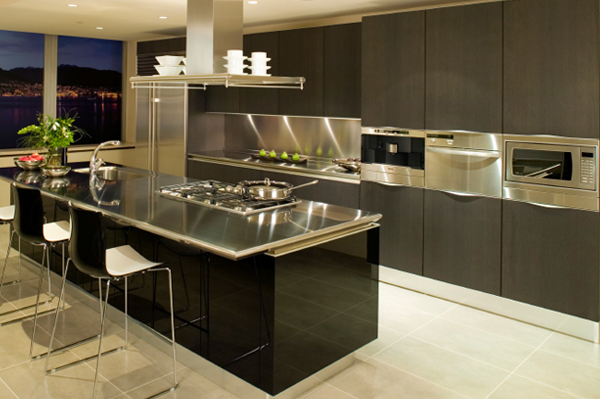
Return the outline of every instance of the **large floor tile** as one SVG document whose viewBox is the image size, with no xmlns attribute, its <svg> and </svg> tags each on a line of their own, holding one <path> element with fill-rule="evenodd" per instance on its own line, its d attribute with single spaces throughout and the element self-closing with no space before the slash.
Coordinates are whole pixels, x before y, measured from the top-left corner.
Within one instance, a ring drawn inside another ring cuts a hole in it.
<svg viewBox="0 0 600 399">
<path fill-rule="evenodd" d="M 571 360 L 545 351 L 540 349 L 535 352 L 523 365 L 516 370 L 516 374 L 529 378 L 573 395 L 588 399 L 595 398 L 600 398 L 600 369 L 592 366 Z"/>
<path fill-rule="evenodd" d="M 330 384 L 356 398 L 365 399 L 397 399 L 401 398 L 420 399 L 456 399 L 465 397 L 435 384 L 386 364 L 371 359 L 353 366 L 339 377 L 331 381 Z"/>
<path fill-rule="evenodd" d="M 463 306 L 457 306 L 440 317 L 469 325 L 525 344 L 537 347 L 551 335 L 552 331 L 490 313 Z"/>
<path fill-rule="evenodd" d="M 18 399 L 17 397 L 9 388 L 3 381 L 0 381 L 0 398 L 7 399 Z"/>
<path fill-rule="evenodd" d="M 542 399 L 575 399 L 575 397 L 566 393 L 519 376 L 511 375 L 488 399 L 534 399 L 538 398 Z"/>
<path fill-rule="evenodd" d="M 479 329 L 445 319 L 437 318 L 415 332 L 411 336 L 446 349 L 512 372 L 537 348 L 519 343 Z"/>
<path fill-rule="evenodd" d="M 0 328 L 0 342 L 5 344 L 0 344 L 0 369 L 4 369 L 20 363 L 30 361 L 29 353 L 30 351 L 33 323 L 27 321 L 9 324 Z M 33 350 L 35 354 L 46 350 L 51 336 L 41 329 L 37 330 Z"/>
<path fill-rule="evenodd" d="M 410 337 L 406 337 L 372 358 L 376 360 L 382 361 L 423 378 L 427 380 L 473 399 L 486 397 L 508 376 L 509 372 L 464 356 L 438 347 Z"/>
<path fill-rule="evenodd" d="M 79 399 L 91 396 L 94 385 L 94 370 L 85 363 L 49 374 L 45 374 L 45 361 L 39 360 L 19 364 L 10 368 L 0 371 L 0 376 L 17 396 L 20 399 Z M 105 380 L 101 378 L 98 385 L 98 398 L 115 398 L 123 393 Z M 77 359 L 72 354 L 66 353 L 61 355 L 61 363 Z"/>
<path fill-rule="evenodd" d="M 355 397 L 348 394 L 332 386 L 326 384 L 322 384 L 317 388 L 301 398 L 304 399 L 355 399 Z"/>
<path fill-rule="evenodd" d="M 379 301 L 379 324 L 383 326 L 397 331 L 404 334 L 409 334 L 426 323 L 437 317 L 429 313 L 426 313 L 416 309 L 399 305 L 381 298 Z"/>
<path fill-rule="evenodd" d="M 195 398 L 210 399 L 237 399 L 237 397 L 224 389 L 218 386 L 206 378 L 198 374 L 187 368 L 179 369 L 177 375 L 179 385 L 177 389 L 162 396 L 161 399 L 191 399 Z M 145 398 L 172 386 L 174 377 L 170 374 L 148 384 L 130 391 L 126 394 L 132 399 L 140 399 Z"/>
<path fill-rule="evenodd" d="M 402 306 L 414 308 L 420 311 L 437 315 L 441 314 L 458 305 L 457 304 L 449 301 L 444 300 L 420 293 L 394 286 L 386 283 L 380 282 L 379 285 L 379 293 L 380 297 Z"/>
<path fill-rule="evenodd" d="M 600 345 L 587 341 L 572 337 L 559 333 L 555 333 L 540 347 L 545 351 L 560 355 L 571 359 L 598 367 L 600 367 Z"/>
<path fill-rule="evenodd" d="M 370 343 L 364 346 L 358 350 L 358 353 L 366 357 L 370 357 L 372 356 L 396 342 L 400 339 L 404 337 L 404 335 L 395 330 L 384 327 L 380 325 L 378 328 L 378 338 Z"/>
</svg>

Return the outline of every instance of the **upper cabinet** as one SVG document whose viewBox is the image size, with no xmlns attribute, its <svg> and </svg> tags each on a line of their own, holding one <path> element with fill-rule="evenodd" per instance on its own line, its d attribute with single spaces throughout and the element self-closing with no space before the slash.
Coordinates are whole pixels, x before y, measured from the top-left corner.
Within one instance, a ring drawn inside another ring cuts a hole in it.
<svg viewBox="0 0 600 399">
<path fill-rule="evenodd" d="M 443 130 L 466 130 L 484 132 L 502 132 L 502 2 L 441 8 L 426 11 L 425 122 L 426 129 Z"/>
<path fill-rule="evenodd" d="M 360 118 L 361 114 L 361 23 L 347 24 L 324 27 L 324 90 L 323 94 L 324 116 L 335 117 Z"/>
<path fill-rule="evenodd" d="M 286 115 L 309 116 L 323 116 L 323 58 L 324 54 L 323 43 L 323 27 L 292 30 L 279 32 L 279 71 L 281 76 L 304 76 L 307 82 L 302 90 L 279 89 L 279 114 Z"/>
<path fill-rule="evenodd" d="M 504 2 L 504 132 L 526 134 L 548 134 L 592 138 L 599 138 L 599 95 L 600 91 L 599 78 L 600 65 L 599 58 L 599 2 L 595 0 L 529 0 Z"/>
<path fill-rule="evenodd" d="M 367 17 L 363 18 L 362 39 L 362 126 L 387 126 L 417 129 L 424 129 L 425 115 L 425 11 L 418 11 Z"/>
<path fill-rule="evenodd" d="M 274 115 L 278 113 L 278 90 L 262 88 L 246 88 L 240 90 L 239 97 L 240 102 L 239 109 L 240 113 L 255 114 L 272 114 Z M 278 32 L 271 32 L 257 34 L 245 35 L 243 41 L 244 54 L 250 57 L 252 52 L 262 51 L 267 53 L 267 57 L 272 59 L 266 64 L 272 68 L 266 72 L 275 76 L 280 75 L 279 68 L 279 36 Z"/>
</svg>

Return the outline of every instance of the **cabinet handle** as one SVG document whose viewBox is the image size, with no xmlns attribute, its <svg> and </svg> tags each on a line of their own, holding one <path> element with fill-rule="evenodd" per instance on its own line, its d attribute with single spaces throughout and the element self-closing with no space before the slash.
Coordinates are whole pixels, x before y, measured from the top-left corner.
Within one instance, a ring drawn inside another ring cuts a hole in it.
<svg viewBox="0 0 600 399">
<path fill-rule="evenodd" d="M 446 148 L 434 147 L 426 147 L 426 151 L 436 153 L 451 155 L 467 156 L 471 156 L 485 158 L 493 158 L 497 159 L 501 157 L 501 153 L 495 151 L 473 150 L 467 150 Z"/>
<path fill-rule="evenodd" d="M 533 202 L 526 201 L 525 203 L 540 207 L 546 208 L 557 209 L 574 209 L 576 208 L 565 207 L 567 206 L 555 205 L 545 204 L 541 203 Z"/>
<path fill-rule="evenodd" d="M 440 191 L 445 192 L 453 195 L 465 197 L 486 197 L 481 195 L 470 193 L 460 192 L 447 190 L 442 190 Z"/>
<path fill-rule="evenodd" d="M 411 187 L 411 185 L 405 184 L 395 183 L 391 183 L 379 181 L 368 181 L 371 182 L 381 185 L 393 187 Z M 420 187 L 418 186 L 412 186 L 415 187 Z"/>
</svg>

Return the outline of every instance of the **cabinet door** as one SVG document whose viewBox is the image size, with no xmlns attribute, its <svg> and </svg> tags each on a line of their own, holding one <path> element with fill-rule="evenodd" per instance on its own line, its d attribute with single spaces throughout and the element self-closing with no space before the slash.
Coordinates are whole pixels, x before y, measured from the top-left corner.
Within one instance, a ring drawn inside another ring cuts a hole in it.
<svg viewBox="0 0 600 399">
<path fill-rule="evenodd" d="M 331 117 L 361 118 L 361 23 L 355 23 L 342 25 L 328 26 L 324 28 L 324 116 Z"/>
<path fill-rule="evenodd" d="M 194 160 L 188 160 L 188 175 L 189 177 L 201 180 L 207 180 L 209 179 L 232 183 L 236 183 L 242 180 L 255 180 L 261 178 L 261 172 L 257 170 L 218 164 Z"/>
<path fill-rule="evenodd" d="M 207 88 L 207 112 L 238 113 L 240 109 L 240 89 L 231 87 L 227 88 L 223 86 L 212 86 Z"/>
<path fill-rule="evenodd" d="M 279 89 L 279 114 L 286 115 L 313 116 L 323 116 L 323 27 L 292 30 L 279 32 L 279 70 L 281 76 L 303 76 L 307 79 L 303 90 Z"/>
<path fill-rule="evenodd" d="M 382 214 L 380 233 L 380 264 L 385 266 L 419 275 L 423 275 L 423 189 L 405 186 L 386 186 L 375 183 L 362 181 L 360 191 L 360 209 L 375 212 Z"/>
<path fill-rule="evenodd" d="M 240 90 L 240 112 L 248 114 L 259 114 L 278 115 L 278 90 L 273 89 L 248 88 Z M 266 64 L 272 67 L 267 71 L 274 76 L 279 76 L 279 32 L 264 33 L 247 35 L 244 36 L 244 52 L 249 58 L 252 52 L 257 51 L 267 52 L 267 57 L 272 59 Z"/>
<path fill-rule="evenodd" d="M 501 266 L 501 223 L 502 199 L 473 196 L 460 196 L 433 190 L 425 190 L 424 211 L 424 254 L 423 275 L 453 284 L 500 296 Z"/>
<path fill-rule="evenodd" d="M 285 181 L 295 185 L 306 183 L 315 180 L 319 180 L 318 184 L 298 189 L 294 193 L 298 198 L 312 201 L 316 201 L 334 205 L 343 206 L 356 209 L 359 209 L 359 197 L 360 185 L 356 184 L 339 182 L 322 179 L 315 177 L 308 177 L 282 173 L 262 172 L 262 178 L 268 177 L 273 180 Z"/>
<path fill-rule="evenodd" d="M 388 126 L 418 129 L 424 129 L 425 47 L 425 11 L 417 11 L 367 17 L 363 18 L 362 35 L 362 126 Z"/>
<path fill-rule="evenodd" d="M 599 95 L 600 91 L 599 78 L 600 62 L 599 4 L 598 0 L 529 0 L 504 2 L 504 132 L 527 134 L 550 134 L 566 136 L 599 138 Z"/>
<path fill-rule="evenodd" d="M 503 200 L 502 265 L 502 296 L 519 301 L 585 318 L 595 321 L 599 321 L 599 271 L 599 221 L 598 213 L 587 211 L 567 209 L 552 209 L 515 201 Z"/>
<path fill-rule="evenodd" d="M 465 130 L 487 132 L 502 132 L 502 2 L 434 9 L 426 11 L 426 84 L 425 127 L 429 129 L 450 130 Z"/>
</svg>

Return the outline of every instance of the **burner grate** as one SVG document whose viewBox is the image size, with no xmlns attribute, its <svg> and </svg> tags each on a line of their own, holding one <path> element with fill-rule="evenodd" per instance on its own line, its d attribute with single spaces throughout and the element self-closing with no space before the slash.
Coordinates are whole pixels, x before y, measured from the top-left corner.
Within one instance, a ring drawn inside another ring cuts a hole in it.
<svg viewBox="0 0 600 399">
<path fill-rule="evenodd" d="M 201 205 L 242 215 L 248 215 L 281 208 L 293 206 L 301 202 L 297 197 L 291 196 L 283 200 L 257 200 L 245 197 L 241 195 L 241 187 L 229 183 L 212 180 L 206 180 L 160 187 L 159 191 L 160 195 L 169 198 Z"/>
</svg>

